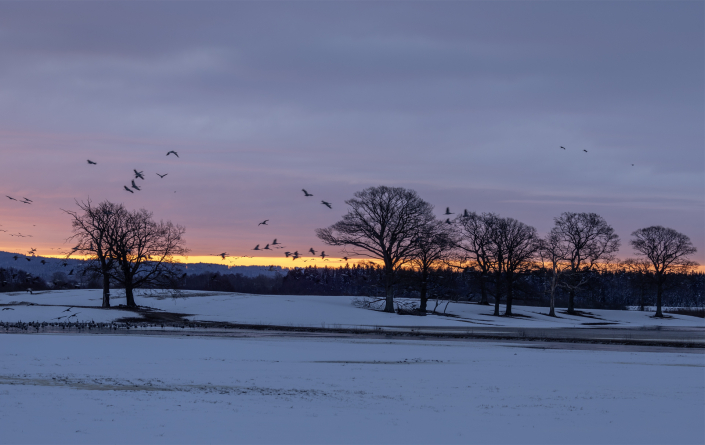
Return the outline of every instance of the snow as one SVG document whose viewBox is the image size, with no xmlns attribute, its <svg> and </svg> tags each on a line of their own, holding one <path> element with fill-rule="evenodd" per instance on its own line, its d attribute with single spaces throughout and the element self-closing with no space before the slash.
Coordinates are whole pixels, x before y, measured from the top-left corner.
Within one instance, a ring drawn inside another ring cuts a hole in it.
<svg viewBox="0 0 705 445">
<path fill-rule="evenodd" d="M 563 308 L 556 308 L 559 318 L 547 317 L 548 308 L 513 306 L 513 313 L 522 317 L 492 317 L 493 306 L 481 306 L 476 304 L 452 303 L 448 306 L 447 313 L 454 316 L 430 315 L 423 317 L 401 316 L 353 306 L 354 297 L 340 296 L 325 296 L 259 295 L 217 292 L 184 292 L 182 297 L 172 298 L 165 292 L 138 291 L 135 298 L 138 304 L 164 311 L 186 314 L 189 320 L 304 327 L 395 327 L 408 326 L 431 327 L 458 327 L 469 328 L 479 326 L 557 328 L 574 327 L 589 328 L 597 325 L 632 328 L 661 326 L 680 327 L 705 327 L 705 319 L 671 313 L 671 318 L 655 319 L 650 312 L 585 309 L 590 317 L 566 315 Z M 13 304 L 12 310 L 0 311 L 0 321 L 56 321 L 56 317 L 67 314 L 62 311 L 69 307 L 75 306 L 68 314 L 81 312 L 74 321 L 108 321 L 128 317 L 140 317 L 137 313 L 115 309 L 106 310 L 99 308 L 102 296 L 100 290 L 66 290 L 40 292 L 33 294 L 21 292 L 0 294 L 0 305 Z M 117 295 L 118 291 L 113 291 L 112 304 L 124 303 L 124 298 Z M 18 303 L 28 303 L 54 306 L 22 306 Z M 76 306 L 94 306 L 89 308 Z"/>
<path fill-rule="evenodd" d="M 467 341 L 280 338 L 218 338 L 117 335 L 0 334 L 0 429 L 3 443 L 487 443 L 704 443 L 705 435 L 705 356 L 700 352 L 675 349 L 671 352 L 636 352 L 632 350 L 578 350 L 542 349 L 541 344 Z"/>
</svg>

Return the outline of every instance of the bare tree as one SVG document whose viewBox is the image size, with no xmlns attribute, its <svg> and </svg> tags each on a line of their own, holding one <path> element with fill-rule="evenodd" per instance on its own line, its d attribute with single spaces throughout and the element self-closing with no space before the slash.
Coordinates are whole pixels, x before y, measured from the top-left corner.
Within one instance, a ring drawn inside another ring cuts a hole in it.
<svg viewBox="0 0 705 445">
<path fill-rule="evenodd" d="M 550 305 L 549 316 L 555 317 L 555 293 L 560 283 L 561 275 L 566 271 L 569 266 L 568 260 L 570 251 L 566 243 L 562 242 L 562 238 L 556 228 L 553 228 L 545 238 L 540 243 L 540 247 L 538 252 L 544 268 L 546 269 L 550 268 L 551 272 L 550 291 Z"/>
<path fill-rule="evenodd" d="M 668 273 L 680 268 L 693 266 L 696 264 L 687 257 L 697 251 L 688 236 L 680 233 L 673 229 L 660 226 L 653 226 L 640 229 L 632 233 L 633 238 L 630 243 L 638 255 L 643 255 L 652 263 L 657 287 L 656 312 L 655 317 L 663 317 L 662 310 L 662 289 Z"/>
<path fill-rule="evenodd" d="M 439 264 L 442 260 L 446 259 L 454 244 L 451 235 L 448 224 L 434 219 L 425 226 L 421 228 L 416 238 L 412 242 L 414 247 L 409 255 L 411 263 L 419 273 L 420 283 L 420 311 L 425 314 L 427 308 L 428 294 L 427 296 L 428 284 L 428 277 L 432 267 Z"/>
<path fill-rule="evenodd" d="M 116 225 L 114 230 L 110 231 L 108 243 L 110 250 L 110 255 L 115 258 L 115 266 L 111 271 L 111 277 L 124 286 L 127 306 L 132 307 L 136 306 L 134 299 L 134 289 L 148 285 L 167 285 L 174 282 L 177 278 L 174 256 L 183 255 L 187 253 L 184 243 L 183 235 L 186 231 L 182 226 L 174 225 L 170 222 L 155 222 L 152 218 L 152 214 L 144 209 L 131 212 L 119 213 L 115 221 Z"/>
<path fill-rule="evenodd" d="M 456 233 L 456 241 L 455 246 L 460 253 L 463 262 L 468 261 L 474 264 L 480 270 L 479 279 L 481 294 L 481 300 L 479 304 L 489 305 L 487 294 L 487 285 L 486 281 L 493 267 L 492 256 L 492 249 L 494 224 L 499 218 L 493 214 L 485 214 L 479 215 L 473 212 L 457 216 L 454 222 L 454 226 Z"/>
<path fill-rule="evenodd" d="M 316 229 L 316 234 L 324 243 L 334 246 L 350 246 L 356 255 L 365 256 L 382 260 L 384 264 L 385 286 L 385 312 L 394 312 L 393 299 L 393 281 L 395 272 L 410 259 L 410 255 L 415 247 L 412 241 L 416 239 L 423 228 L 433 221 L 432 206 L 420 198 L 415 191 L 396 187 L 378 186 L 355 192 L 355 198 L 345 201 L 350 208 L 342 220 L 327 228 Z"/>
<path fill-rule="evenodd" d="M 574 300 L 576 291 L 587 282 L 586 273 L 594 270 L 601 264 L 609 263 L 614 260 L 614 253 L 619 250 L 620 243 L 618 235 L 614 233 L 614 229 L 600 216 L 594 213 L 578 213 L 566 212 L 554 219 L 555 225 L 553 229 L 561 242 L 568 251 L 567 260 L 570 266 L 566 272 L 567 278 L 562 284 L 569 289 L 568 313 L 575 314 Z"/>
<path fill-rule="evenodd" d="M 496 235 L 496 245 L 501 246 L 505 281 L 507 290 L 507 301 L 506 305 L 505 316 L 512 316 L 512 303 L 514 291 L 514 286 L 517 274 L 531 266 L 531 261 L 535 256 L 540 246 L 536 229 L 512 218 L 500 218 L 494 232 Z"/>
<path fill-rule="evenodd" d="M 72 219 L 72 225 L 73 235 L 66 241 L 77 242 L 76 246 L 67 254 L 67 258 L 74 254 L 83 255 L 88 257 L 82 273 L 90 272 L 102 274 L 103 288 L 102 308 L 110 307 L 110 273 L 115 264 L 115 257 L 110 254 L 109 240 L 112 232 L 116 227 L 116 221 L 127 213 L 123 205 L 104 201 L 94 207 L 90 199 L 83 202 L 75 201 L 81 211 L 64 210 Z"/>
</svg>

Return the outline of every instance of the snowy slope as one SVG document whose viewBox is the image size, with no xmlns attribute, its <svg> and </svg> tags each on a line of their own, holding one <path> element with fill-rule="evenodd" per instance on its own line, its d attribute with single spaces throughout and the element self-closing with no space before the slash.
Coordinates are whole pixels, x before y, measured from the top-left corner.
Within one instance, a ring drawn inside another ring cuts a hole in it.
<svg viewBox="0 0 705 445">
<path fill-rule="evenodd" d="M 694 326 L 705 327 L 705 320 L 688 316 L 677 315 L 664 319 L 654 319 L 650 312 L 601 310 L 585 311 L 589 317 L 567 315 L 562 308 L 558 310 L 559 318 L 547 317 L 547 308 L 513 306 L 513 312 L 521 317 L 492 317 L 492 307 L 460 303 L 451 303 L 446 313 L 455 316 L 431 315 L 424 317 L 401 316 L 357 307 L 353 303 L 354 297 L 257 295 L 211 292 L 185 292 L 183 297 L 171 298 L 166 294 L 141 291 L 136 296 L 137 304 L 175 313 L 186 314 L 189 320 L 218 321 L 237 323 L 291 326 L 333 327 L 414 326 L 428 327 L 432 326 L 461 327 L 486 326 L 531 327 L 543 328 L 560 327 L 587 327 L 606 324 L 613 327 L 670 326 Z M 127 317 L 135 317 L 135 313 L 114 309 L 106 310 L 100 309 L 101 290 L 65 290 L 34 293 L 0 293 L 0 305 L 11 305 L 12 310 L 0 311 L 0 321 L 56 321 L 56 317 L 67 314 L 61 311 L 72 306 L 92 306 L 93 308 L 73 308 L 68 314 L 80 313 L 75 319 L 79 321 L 107 321 Z M 125 302 L 124 298 L 117 295 L 119 291 L 113 291 L 112 306 Z M 43 306 L 26 306 L 27 303 L 55 306 L 51 308 Z"/>
</svg>

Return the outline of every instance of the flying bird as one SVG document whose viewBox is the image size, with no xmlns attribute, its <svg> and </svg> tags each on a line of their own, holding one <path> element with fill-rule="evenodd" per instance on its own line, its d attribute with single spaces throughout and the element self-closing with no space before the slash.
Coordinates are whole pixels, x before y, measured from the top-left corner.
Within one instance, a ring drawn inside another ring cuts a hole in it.
<svg viewBox="0 0 705 445">
<path fill-rule="evenodd" d="M 291 254 L 292 253 L 287 251 L 285 252 L 284 253 L 286 258 L 288 258 Z"/>
<path fill-rule="evenodd" d="M 6 197 L 12 200 L 13 200 L 17 201 L 18 200 L 10 196 L 6 195 Z"/>
<path fill-rule="evenodd" d="M 267 222 L 270 220 L 264 220 L 264 221 L 258 224 L 258 226 L 261 225 L 267 225 Z"/>
<path fill-rule="evenodd" d="M 274 242 L 273 240 L 272 245 L 278 245 L 282 243 L 278 243 L 276 238 L 275 240 L 274 238 Z"/>
<path fill-rule="evenodd" d="M 322 259 L 325 259 L 326 255 L 327 256 L 324 251 L 321 251 L 321 255 L 320 255 Z"/>
<path fill-rule="evenodd" d="M 449 207 L 447 207 L 446 210 L 445 215 L 448 215 L 455 214 L 449 211 Z"/>
<path fill-rule="evenodd" d="M 316 251 L 312 248 L 310 248 L 309 251 L 311 253 L 315 256 L 316 255 Z"/>
<path fill-rule="evenodd" d="M 587 153 L 588 151 L 584 149 L 582 150 Z"/>
<path fill-rule="evenodd" d="M 97 163 L 89 159 L 88 158 L 87 163 L 90 165 L 97 165 Z"/>
<path fill-rule="evenodd" d="M 168 173 L 166 174 L 162 174 L 164 175 L 157 173 L 156 174 L 161 178 L 162 178 L 166 176 L 167 175 L 168 175 Z"/>
<path fill-rule="evenodd" d="M 452 223 L 448 217 L 445 222 L 445 223 L 451 225 L 449 224 L 453 224 Z"/>
<path fill-rule="evenodd" d="M 265 244 L 267 245 L 262 249 L 265 250 L 272 250 L 269 248 L 269 244 Z"/>
<path fill-rule="evenodd" d="M 24 200 L 31 203 L 32 201 L 33 203 L 33 201 L 25 197 L 23 197 L 23 201 Z"/>
<path fill-rule="evenodd" d="M 44 265 L 46 264 L 46 261 L 43 259 L 39 262 Z"/>
<path fill-rule="evenodd" d="M 132 185 L 132 189 L 133 188 L 139 191 L 140 190 L 142 190 L 136 185 L 134 180 L 131 181 Z"/>
<path fill-rule="evenodd" d="M 348 260 L 348 257 L 343 257 L 343 261 L 344 259 L 347 263 Z"/>
<path fill-rule="evenodd" d="M 131 193 L 134 193 L 131 189 L 126 186 L 124 186 L 124 189 Z"/>
<path fill-rule="evenodd" d="M 13 257 L 15 261 L 19 258 L 17 255 L 14 255 Z"/>
<path fill-rule="evenodd" d="M 145 179 L 143 173 L 143 171 L 139 171 L 139 172 L 135 169 L 133 169 L 133 170 L 135 174 L 135 179 L 139 178 L 144 180 Z"/>
<path fill-rule="evenodd" d="M 168 152 L 167 152 L 166 156 L 170 156 L 168 155 L 173 154 L 178 158 L 179 158 L 179 156 L 177 152 L 173 150 L 172 150 Z"/>
<path fill-rule="evenodd" d="M 332 209 L 332 207 L 330 203 L 325 201 L 321 201 L 321 205 L 322 204 L 326 206 L 330 209 Z"/>
<path fill-rule="evenodd" d="M 465 209 L 463 215 L 464 218 L 469 218 L 470 215 L 469 214 L 467 210 L 468 209 Z"/>
<path fill-rule="evenodd" d="M 221 253 L 218 255 L 221 256 L 223 260 L 227 257 L 225 256 L 227 256 L 229 255 L 225 252 Z"/>
<path fill-rule="evenodd" d="M 301 190 L 304 192 L 304 193 L 306 197 L 308 197 L 313 196 L 313 195 L 309 193 L 304 189 Z"/>
<path fill-rule="evenodd" d="M 565 147 L 561 146 L 560 147 L 560 148 L 565 150 Z"/>
<path fill-rule="evenodd" d="M 259 245 L 259 244 L 255 246 L 256 247 L 251 250 L 260 250 Z"/>
</svg>

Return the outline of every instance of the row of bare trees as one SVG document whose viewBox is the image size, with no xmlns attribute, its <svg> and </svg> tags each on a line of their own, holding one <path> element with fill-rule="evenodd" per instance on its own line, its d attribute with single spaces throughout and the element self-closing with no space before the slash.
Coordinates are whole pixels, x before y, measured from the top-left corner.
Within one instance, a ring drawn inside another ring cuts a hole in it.
<svg viewBox="0 0 705 445">
<path fill-rule="evenodd" d="M 494 280 L 494 315 L 500 315 L 501 294 L 507 295 L 505 315 L 511 315 L 516 277 L 532 268 L 541 267 L 551 271 L 550 302 L 550 315 L 555 317 L 555 292 L 561 288 L 569 293 L 567 313 L 575 313 L 575 296 L 588 281 L 589 274 L 613 267 L 620 244 L 619 237 L 602 217 L 594 213 L 564 213 L 555 219 L 555 225 L 545 237 L 540 237 L 536 229 L 517 220 L 490 213 L 479 214 L 466 211 L 451 220 L 440 221 L 434 217 L 432 206 L 420 198 L 416 192 L 408 189 L 380 186 L 356 192 L 353 199 L 346 201 L 350 208 L 342 220 L 327 228 L 317 229 L 317 236 L 326 244 L 342 247 L 359 256 L 365 256 L 383 261 L 385 281 L 385 312 L 394 312 L 394 279 L 401 268 L 410 267 L 418 271 L 420 279 L 421 311 L 426 312 L 427 296 L 427 280 L 431 269 L 439 266 L 478 271 L 482 304 L 488 304 L 487 284 Z M 654 275 L 657 286 L 657 317 L 661 317 L 662 287 L 669 273 L 696 265 L 688 257 L 696 251 L 688 237 L 668 228 L 653 226 L 633 232 L 630 244 L 645 261 L 631 261 Z"/>
<path fill-rule="evenodd" d="M 68 239 L 76 244 L 66 256 L 77 255 L 83 256 L 87 259 L 85 270 L 91 273 L 102 276 L 103 288 L 102 307 L 110 307 L 110 283 L 114 282 L 125 289 L 126 303 L 127 307 L 135 307 L 134 289 L 146 286 L 156 286 L 169 287 L 178 280 L 174 257 L 184 255 L 187 251 L 183 237 L 185 229 L 170 222 L 154 221 L 151 213 L 143 209 L 129 212 L 123 205 L 105 201 L 94 206 L 90 200 L 77 203 L 79 211 L 64 210 L 72 219 L 73 235 Z"/>
</svg>

